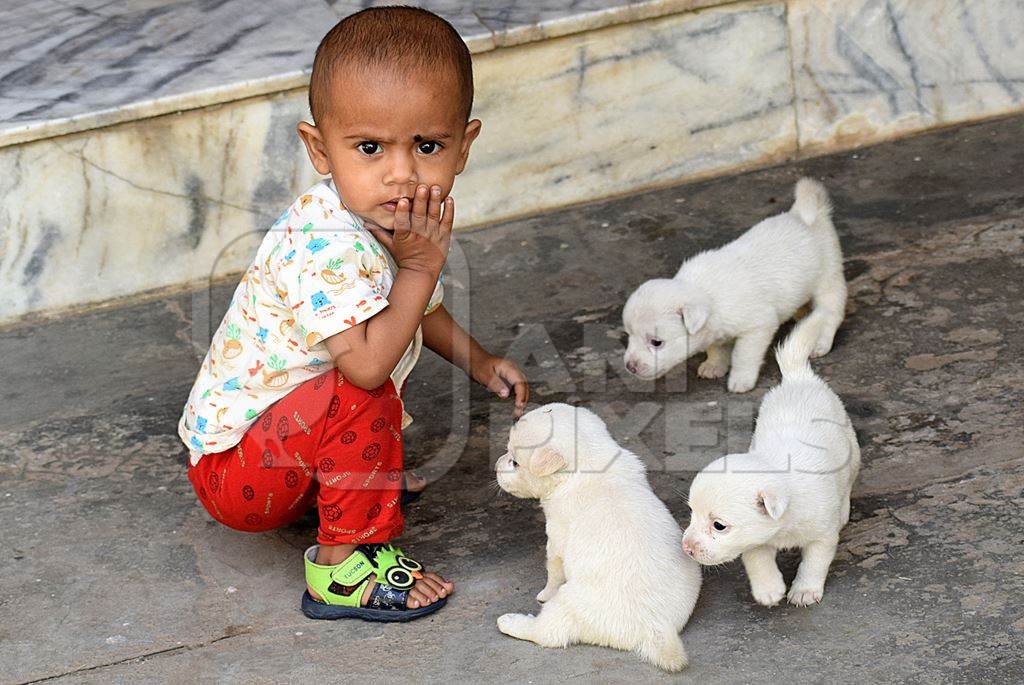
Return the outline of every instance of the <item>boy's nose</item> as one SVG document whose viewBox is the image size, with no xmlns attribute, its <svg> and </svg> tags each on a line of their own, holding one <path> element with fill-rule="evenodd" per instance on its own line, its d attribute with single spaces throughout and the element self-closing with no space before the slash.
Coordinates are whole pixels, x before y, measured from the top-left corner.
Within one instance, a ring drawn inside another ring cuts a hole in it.
<svg viewBox="0 0 1024 685">
<path fill-rule="evenodd" d="M 398 153 L 394 157 L 388 171 L 383 180 L 385 184 L 392 185 L 405 185 L 410 187 L 410 191 L 409 196 L 411 197 L 415 190 L 415 186 L 418 181 L 418 176 L 415 163 L 410 155 Z"/>
</svg>

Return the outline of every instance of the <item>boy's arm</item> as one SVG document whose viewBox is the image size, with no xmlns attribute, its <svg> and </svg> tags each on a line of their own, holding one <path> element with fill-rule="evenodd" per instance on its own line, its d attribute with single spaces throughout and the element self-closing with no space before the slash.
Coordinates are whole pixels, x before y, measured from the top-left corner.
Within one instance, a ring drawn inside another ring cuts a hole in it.
<svg viewBox="0 0 1024 685">
<path fill-rule="evenodd" d="M 400 268 L 390 291 L 388 307 L 366 321 L 325 339 L 324 344 L 341 373 L 354 384 L 365 389 L 373 389 L 383 384 L 397 365 L 412 340 L 437 281 L 437 274 L 408 268 Z"/>
<path fill-rule="evenodd" d="M 438 305 L 435 310 L 423 318 L 422 325 L 424 345 L 451 363 L 464 371 L 467 375 L 471 375 L 473 360 L 478 361 L 489 355 L 478 342 L 456 323 L 443 305 Z"/>
<path fill-rule="evenodd" d="M 378 228 L 369 228 L 375 236 L 394 257 L 399 268 L 388 296 L 388 307 L 365 321 L 323 340 L 335 364 L 344 376 L 359 387 L 372 390 L 386 382 L 414 337 L 448 254 L 454 213 L 454 201 L 451 197 L 441 200 L 439 187 L 428 188 L 423 184 L 417 188 L 412 203 L 402 197 L 396 209 L 393 234 Z"/>
<path fill-rule="evenodd" d="M 464 371 L 469 376 L 502 398 L 515 397 L 515 416 L 521 416 L 529 399 L 529 388 L 525 375 L 513 361 L 491 355 L 451 317 L 443 305 L 439 305 L 433 312 L 423 318 L 422 323 L 424 345 Z"/>
</svg>

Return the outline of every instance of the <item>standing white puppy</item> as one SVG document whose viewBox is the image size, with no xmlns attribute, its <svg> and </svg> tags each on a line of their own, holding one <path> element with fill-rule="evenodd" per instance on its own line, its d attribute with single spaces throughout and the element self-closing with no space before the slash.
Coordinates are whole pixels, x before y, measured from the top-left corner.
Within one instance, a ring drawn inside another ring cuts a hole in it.
<svg viewBox="0 0 1024 685">
<path fill-rule="evenodd" d="M 636 455 L 618 446 L 601 419 L 588 410 L 563 404 L 549 404 L 525 414 L 511 429 L 507 453 L 496 462 L 497 480 L 502 489 L 519 498 L 539 498 L 546 517 L 547 547 L 547 584 L 536 598 L 545 604 L 538 615 L 506 614 L 497 619 L 502 633 L 547 647 L 562 647 L 579 642 L 633 651 L 666 671 L 678 671 L 689 663 L 679 633 L 688 620 L 699 594 L 701 579 L 700 567 L 681 553 L 681 529 L 648 485 L 643 464 Z"/>
<path fill-rule="evenodd" d="M 823 185 L 806 177 L 795 184 L 795 203 L 789 212 L 766 219 L 721 248 L 700 253 L 685 262 L 674 278 L 646 281 L 629 297 L 623 312 L 624 326 L 629 338 L 624 360 L 627 370 L 644 379 L 658 378 L 696 353 L 707 350 L 707 357 L 697 370 L 700 377 L 719 378 L 732 368 L 726 385 L 731 392 L 747 392 L 755 386 L 764 356 L 779 326 L 794 316 L 800 307 L 813 299 L 814 311 L 822 316 L 823 326 L 811 352 L 814 357 L 826 354 L 831 348 L 835 333 L 844 316 L 847 292 L 839 240 L 831 220 L 831 204 Z"/>
<path fill-rule="evenodd" d="M 820 313 L 801 321 L 776 355 L 784 380 L 763 398 L 749 452 L 724 456 L 705 467 L 691 483 L 689 499 L 692 517 L 683 539 L 683 551 L 702 564 L 714 565 L 730 561 L 741 554 L 755 600 L 765 606 L 775 605 L 786 595 L 786 586 L 775 560 L 777 549 L 802 548 L 802 559 L 787 599 L 795 605 L 809 605 L 822 599 L 827 572 L 836 552 L 840 529 L 850 520 L 850 493 L 860 466 L 860 451 L 853 428 L 840 399 L 810 367 L 807 355 L 819 339 L 822 322 Z"/>
</svg>

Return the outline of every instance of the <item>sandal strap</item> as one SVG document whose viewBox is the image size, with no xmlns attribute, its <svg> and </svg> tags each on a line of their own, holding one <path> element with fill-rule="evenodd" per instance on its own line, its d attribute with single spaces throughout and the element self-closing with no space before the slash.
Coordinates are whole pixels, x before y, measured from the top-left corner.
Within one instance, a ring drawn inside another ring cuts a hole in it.
<svg viewBox="0 0 1024 685">
<path fill-rule="evenodd" d="M 397 590 L 385 584 L 376 584 L 372 590 L 367 604 L 365 608 L 369 609 L 388 610 L 406 610 L 409 594 L 409 590 Z"/>
<path fill-rule="evenodd" d="M 310 587 L 328 604 L 358 607 L 363 593 L 371 575 L 375 573 L 376 569 L 371 561 L 363 552 L 356 550 L 340 564 L 328 565 L 315 564 L 315 560 L 320 545 L 313 545 L 305 551 L 305 576 Z"/>
</svg>

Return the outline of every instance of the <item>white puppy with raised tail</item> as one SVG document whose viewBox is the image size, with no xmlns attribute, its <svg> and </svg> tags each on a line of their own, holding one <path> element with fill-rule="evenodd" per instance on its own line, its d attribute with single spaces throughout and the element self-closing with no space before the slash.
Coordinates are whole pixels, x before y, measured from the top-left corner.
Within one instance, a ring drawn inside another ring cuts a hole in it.
<svg viewBox="0 0 1024 685">
<path fill-rule="evenodd" d="M 787 597 L 793 605 L 808 605 L 821 601 L 828 569 L 836 553 L 840 530 L 849 520 L 851 490 L 860 466 L 860 451 L 852 425 L 840 399 L 811 368 L 807 357 L 819 338 L 824 316 L 816 312 L 800 322 L 776 354 L 783 378 L 782 383 L 768 392 L 762 402 L 748 453 L 724 456 L 705 467 L 692 482 L 689 495 L 691 519 L 683 538 L 683 550 L 700 564 L 717 565 L 742 556 L 754 599 L 765 607 L 777 604 L 786 595 L 786 586 L 775 560 L 777 549 L 802 548 L 802 559 Z"/>
<path fill-rule="evenodd" d="M 730 392 L 749 392 L 756 384 L 760 367 L 777 329 L 810 300 L 824 322 L 812 349 L 812 357 L 826 354 L 831 348 L 834 335 L 844 316 L 847 293 L 839 240 L 831 220 L 831 203 L 822 184 L 805 177 L 795 184 L 795 202 L 790 211 L 761 221 L 737 239 L 718 249 L 702 252 L 686 261 L 673 279 L 656 279 L 645 282 L 629 297 L 623 312 L 624 327 L 630 339 L 623 360 L 628 370 L 643 379 L 656 379 L 698 352 L 707 351 L 707 359 L 698 367 L 698 376 L 717 379 L 730 370 L 727 386 Z"/>
<path fill-rule="evenodd" d="M 507 453 L 496 461 L 497 481 L 502 489 L 519 498 L 538 498 L 546 517 L 547 547 L 547 583 L 536 599 L 545 603 L 538 615 L 505 614 L 496 621 L 502 633 L 547 647 L 563 647 L 575 643 L 586 643 L 637 652 L 641 657 L 667 671 L 678 671 L 689 663 L 679 633 L 689 619 L 701 587 L 700 567 L 681 553 L 681 530 L 662 501 L 650 490 L 642 460 L 616 443 L 600 418 L 588 410 L 563 404 L 549 404 L 525 414 L 511 429 Z"/>
</svg>

